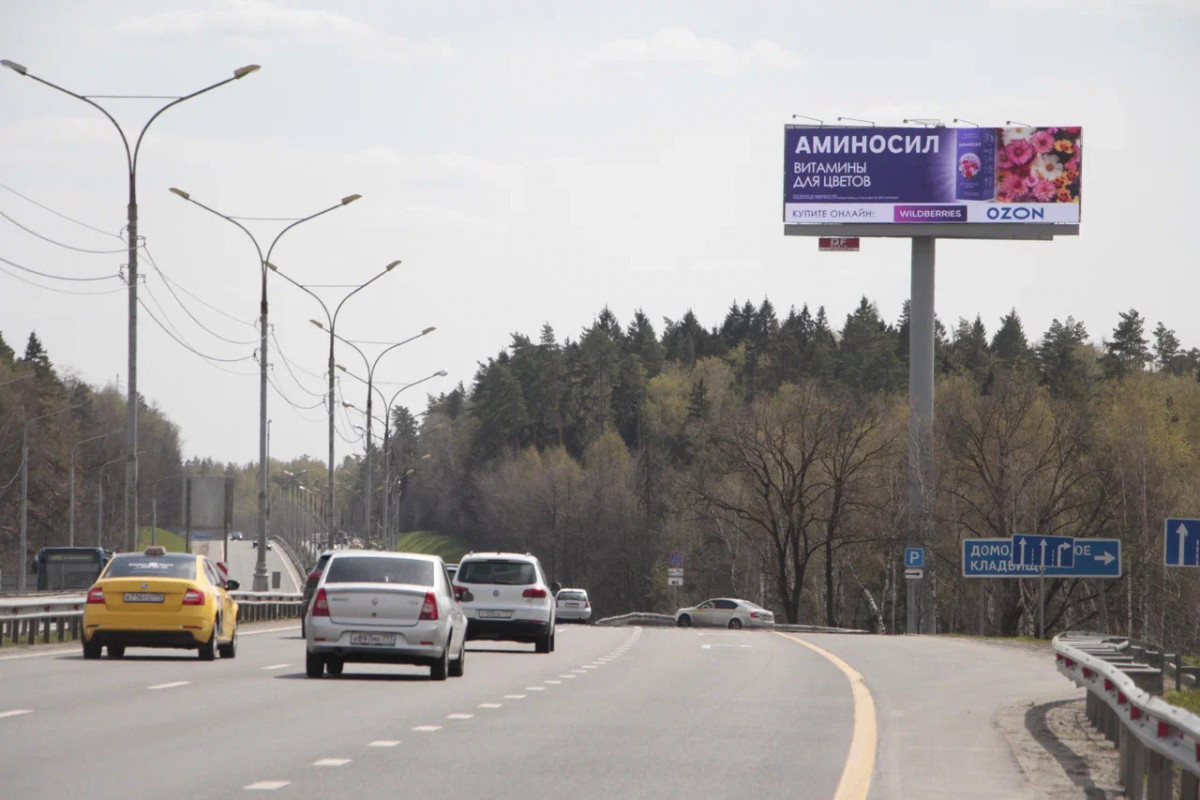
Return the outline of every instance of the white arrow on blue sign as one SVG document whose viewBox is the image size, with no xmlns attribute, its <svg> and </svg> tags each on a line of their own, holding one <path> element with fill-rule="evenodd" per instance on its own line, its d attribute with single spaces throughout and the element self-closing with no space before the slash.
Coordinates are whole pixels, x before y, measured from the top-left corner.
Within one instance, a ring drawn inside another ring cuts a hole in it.
<svg viewBox="0 0 1200 800">
<path fill-rule="evenodd" d="M 1164 560 L 1166 566 L 1200 567 L 1200 519 L 1177 519 L 1167 518 L 1165 524 Z"/>
<path fill-rule="evenodd" d="M 1072 567 L 1074 562 L 1074 540 L 1070 537 L 1031 535 L 1020 534 L 1012 537 L 1012 563 L 1019 566 L 1052 567 Z"/>
<path fill-rule="evenodd" d="M 1038 577 L 1042 569 L 1032 565 L 1018 565 L 1012 561 L 1012 540 L 997 538 L 989 539 L 964 539 L 962 547 L 962 575 L 969 578 L 1007 578 Z M 1089 578 L 1120 578 L 1122 574 L 1121 543 L 1119 539 L 1103 539 L 1082 538 L 1074 540 L 1073 566 L 1047 566 L 1044 573 L 1046 577 Z"/>
<path fill-rule="evenodd" d="M 923 568 L 925 564 L 925 553 L 924 548 L 914 547 L 909 547 L 905 549 L 905 568 Z"/>
</svg>

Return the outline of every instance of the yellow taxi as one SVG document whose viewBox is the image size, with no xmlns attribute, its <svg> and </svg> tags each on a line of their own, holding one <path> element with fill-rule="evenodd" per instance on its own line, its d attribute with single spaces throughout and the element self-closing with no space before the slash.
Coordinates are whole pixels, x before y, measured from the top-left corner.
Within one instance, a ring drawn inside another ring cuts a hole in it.
<svg viewBox="0 0 1200 800">
<path fill-rule="evenodd" d="M 105 646 L 111 659 L 123 657 L 126 647 L 144 647 L 197 649 L 201 660 L 213 660 L 218 652 L 223 659 L 236 657 L 238 604 L 227 593 L 238 588 L 237 581 L 223 579 L 221 574 L 204 556 L 166 552 L 165 547 L 149 547 L 142 553 L 125 553 L 114 556 L 88 592 L 83 617 L 82 647 L 85 660 L 99 658 Z"/>
</svg>

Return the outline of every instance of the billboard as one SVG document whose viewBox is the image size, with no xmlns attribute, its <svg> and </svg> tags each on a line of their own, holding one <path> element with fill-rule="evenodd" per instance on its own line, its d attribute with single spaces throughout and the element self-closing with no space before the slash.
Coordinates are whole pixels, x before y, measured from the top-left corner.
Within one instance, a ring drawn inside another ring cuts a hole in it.
<svg viewBox="0 0 1200 800">
<path fill-rule="evenodd" d="M 1082 127 L 947 128 L 787 126 L 785 130 L 784 222 L 789 224 L 1040 223 L 1079 224 L 1080 218 Z"/>
</svg>

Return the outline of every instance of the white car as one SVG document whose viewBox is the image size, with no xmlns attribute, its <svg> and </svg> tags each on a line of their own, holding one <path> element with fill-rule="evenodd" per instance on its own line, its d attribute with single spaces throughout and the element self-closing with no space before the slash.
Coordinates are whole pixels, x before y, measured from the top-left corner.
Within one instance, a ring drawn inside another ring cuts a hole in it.
<svg viewBox="0 0 1200 800">
<path fill-rule="evenodd" d="M 333 677 L 341 674 L 345 663 L 397 663 L 429 666 L 433 681 L 464 674 L 467 619 L 455 596 L 440 556 L 340 549 L 331 555 L 322 572 L 305 620 L 306 672 L 309 678 L 320 678 L 326 670 Z"/>
<path fill-rule="evenodd" d="M 675 615 L 676 624 L 680 627 L 705 626 L 736 629 L 745 628 L 769 628 L 775 626 L 773 613 L 750 601 L 738 599 L 718 598 L 708 600 L 696 606 L 678 610 Z"/>
<path fill-rule="evenodd" d="M 592 614 L 589 597 L 585 590 L 573 588 L 563 588 L 556 594 L 556 619 L 563 621 L 570 621 L 588 622 Z"/>
<path fill-rule="evenodd" d="M 549 653 L 554 650 L 556 618 L 554 596 L 560 586 L 548 582 L 538 559 L 530 554 L 492 552 L 468 554 L 461 559 L 453 585 L 468 620 L 467 636 L 469 640 L 498 640 L 534 643 L 537 653 Z"/>
</svg>

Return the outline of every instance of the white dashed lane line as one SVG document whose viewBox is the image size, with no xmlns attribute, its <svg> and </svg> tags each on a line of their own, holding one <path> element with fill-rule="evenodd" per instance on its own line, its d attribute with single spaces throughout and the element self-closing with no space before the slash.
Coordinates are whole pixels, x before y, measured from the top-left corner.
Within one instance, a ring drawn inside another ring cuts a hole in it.
<svg viewBox="0 0 1200 800">
<path fill-rule="evenodd" d="M 291 666 L 290 664 L 277 664 L 265 666 L 260 669 L 265 670 L 276 670 L 285 668 Z"/>
<path fill-rule="evenodd" d="M 367 747 L 382 748 L 388 748 L 398 746 L 401 742 L 398 740 L 377 740 L 369 743 Z"/>
<path fill-rule="evenodd" d="M 579 676 L 572 674 L 562 674 L 558 677 L 566 679 L 573 679 Z"/>
<path fill-rule="evenodd" d="M 317 761 L 313 762 L 312 766 L 323 767 L 339 767 L 349 763 L 353 760 L 352 759 L 346 758 L 325 758 Z"/>
<path fill-rule="evenodd" d="M 543 682 L 551 685 L 561 685 L 562 681 L 560 680 L 548 679 Z"/>
<path fill-rule="evenodd" d="M 261 781 L 245 786 L 244 790 L 264 790 L 268 791 L 277 790 L 285 786 L 289 785 L 290 781 L 271 781 Z"/>
<path fill-rule="evenodd" d="M 465 720 L 473 718 L 474 714 L 464 713 L 455 713 L 447 716 L 447 719 L 456 720 Z"/>
<path fill-rule="evenodd" d="M 546 687 L 540 686 L 528 686 L 524 688 L 527 691 L 544 691 Z"/>
<path fill-rule="evenodd" d="M 481 703 L 478 708 L 495 709 L 500 708 L 504 705 L 500 703 Z"/>
<path fill-rule="evenodd" d="M 505 695 L 505 699 L 525 699 L 528 695 L 520 694 L 511 694 Z"/>
<path fill-rule="evenodd" d="M 15 709 L 10 711 L 0 712 L 0 718 L 14 717 L 32 713 L 32 709 Z"/>
<path fill-rule="evenodd" d="M 191 681 L 173 681 L 175 682 L 170 682 L 154 685 L 147 687 L 150 690 L 162 690 L 191 684 Z"/>
<path fill-rule="evenodd" d="M 440 730 L 442 726 L 436 725 L 420 725 L 412 728 L 412 731 L 417 732 L 434 732 Z"/>
</svg>

